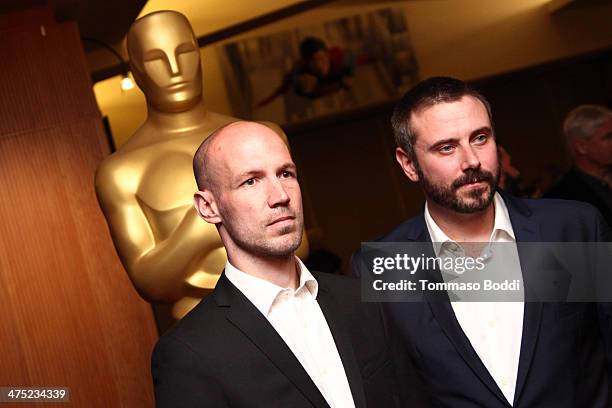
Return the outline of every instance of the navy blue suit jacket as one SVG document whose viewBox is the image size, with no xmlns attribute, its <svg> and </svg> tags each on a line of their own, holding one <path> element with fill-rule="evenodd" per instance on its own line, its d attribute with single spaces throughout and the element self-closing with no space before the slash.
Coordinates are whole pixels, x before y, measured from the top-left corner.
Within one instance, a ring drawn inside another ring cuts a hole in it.
<svg viewBox="0 0 612 408">
<path fill-rule="evenodd" d="M 609 340 L 612 333 L 611 305 L 602 303 L 525 303 L 522 340 L 515 396 L 513 407 L 610 407 L 610 376 L 612 365 L 612 353 Z M 460 326 L 448 301 L 426 301 L 421 302 L 389 303 L 385 305 L 389 318 L 396 328 L 398 336 L 423 381 L 432 406 L 460 408 L 465 407 L 510 407 L 509 403 L 477 355 Z M 609 241 L 610 230 L 596 209 L 588 204 L 561 200 L 534 200 L 518 199 L 501 193 L 507 207 L 517 242 L 576 242 Z M 387 242 L 431 242 L 423 214 L 401 224 L 378 241 Z M 358 253 L 352 263 L 360 262 Z"/>
</svg>

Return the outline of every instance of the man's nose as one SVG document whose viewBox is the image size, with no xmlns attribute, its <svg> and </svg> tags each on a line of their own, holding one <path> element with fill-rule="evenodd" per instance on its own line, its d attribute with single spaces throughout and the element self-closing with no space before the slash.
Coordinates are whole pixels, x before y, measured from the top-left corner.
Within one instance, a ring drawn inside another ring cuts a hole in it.
<svg viewBox="0 0 612 408">
<path fill-rule="evenodd" d="M 272 208 L 279 206 L 287 205 L 289 203 L 290 199 L 285 187 L 280 180 L 276 179 L 270 183 L 268 194 L 268 205 Z"/>
<path fill-rule="evenodd" d="M 463 149 L 463 153 L 461 166 L 461 170 L 464 171 L 468 169 L 476 169 L 480 167 L 480 160 L 477 154 L 470 145 L 469 147 Z"/>
</svg>

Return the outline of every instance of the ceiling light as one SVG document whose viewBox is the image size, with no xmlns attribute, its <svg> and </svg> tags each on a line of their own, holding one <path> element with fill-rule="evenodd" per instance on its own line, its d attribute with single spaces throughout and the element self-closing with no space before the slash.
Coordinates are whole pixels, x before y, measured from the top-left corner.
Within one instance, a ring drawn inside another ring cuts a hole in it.
<svg viewBox="0 0 612 408">
<path fill-rule="evenodd" d="M 126 91 L 130 90 L 134 88 L 134 84 L 132 80 L 127 73 L 125 73 L 122 78 L 120 84 L 120 86 L 122 91 Z"/>
<path fill-rule="evenodd" d="M 130 90 L 134 88 L 134 84 L 132 80 L 129 75 L 129 70 L 127 62 L 123 60 L 120 54 L 113 48 L 109 45 L 101 41 L 91 38 L 82 38 L 82 41 L 86 42 L 90 42 L 95 44 L 105 49 L 111 53 L 118 60 L 122 74 L 122 78 L 120 82 L 120 87 L 122 91 L 126 91 Z"/>
</svg>

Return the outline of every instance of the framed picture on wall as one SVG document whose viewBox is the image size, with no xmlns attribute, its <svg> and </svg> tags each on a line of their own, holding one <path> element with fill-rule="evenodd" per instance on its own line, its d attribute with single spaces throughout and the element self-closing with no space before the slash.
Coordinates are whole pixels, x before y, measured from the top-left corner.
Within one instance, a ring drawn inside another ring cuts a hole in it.
<svg viewBox="0 0 612 408">
<path fill-rule="evenodd" d="M 268 120 L 284 125 L 295 124 L 396 99 L 417 81 L 417 64 L 403 11 L 395 8 L 387 8 L 367 13 L 349 16 L 267 35 L 244 39 L 217 46 L 234 116 L 252 120 Z"/>
</svg>

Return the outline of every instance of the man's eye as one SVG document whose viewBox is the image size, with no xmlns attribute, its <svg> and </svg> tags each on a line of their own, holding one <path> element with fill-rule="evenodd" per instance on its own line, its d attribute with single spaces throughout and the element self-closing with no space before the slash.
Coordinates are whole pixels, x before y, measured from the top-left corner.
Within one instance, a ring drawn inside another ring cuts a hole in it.
<svg viewBox="0 0 612 408">
<path fill-rule="evenodd" d="M 253 178 L 251 178 L 247 180 L 242 183 L 244 185 L 246 185 L 251 186 L 255 184 L 255 179 Z"/>
<path fill-rule="evenodd" d="M 294 176 L 294 174 L 290 171 L 289 171 L 286 170 L 281 172 L 281 177 L 284 178 L 289 178 Z"/>
<path fill-rule="evenodd" d="M 484 134 L 480 134 L 473 138 L 473 142 L 477 144 L 483 144 L 488 140 L 488 136 Z"/>
<path fill-rule="evenodd" d="M 454 146 L 450 145 L 444 145 L 439 148 L 439 152 L 444 153 L 450 153 L 454 150 Z"/>
</svg>

